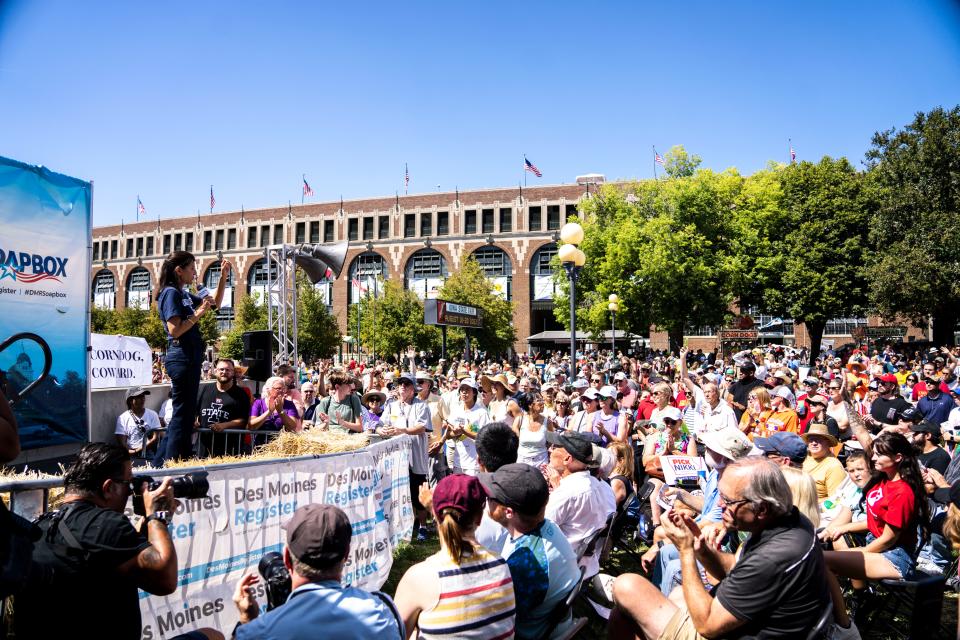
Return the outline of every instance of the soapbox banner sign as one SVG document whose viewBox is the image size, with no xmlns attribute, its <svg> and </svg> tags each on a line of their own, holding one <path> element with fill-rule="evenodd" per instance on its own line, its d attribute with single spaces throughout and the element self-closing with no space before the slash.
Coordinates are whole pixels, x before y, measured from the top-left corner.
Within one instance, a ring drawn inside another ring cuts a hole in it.
<svg viewBox="0 0 960 640">
<path fill-rule="evenodd" d="M 90 371 L 92 388 L 128 387 L 142 385 L 152 384 L 152 352 L 146 340 L 142 338 L 113 335 L 91 334 Z"/>
<path fill-rule="evenodd" d="M 395 542 L 412 531 L 412 509 L 409 518 L 403 517 L 403 508 L 392 507 L 392 501 L 409 506 L 409 483 L 407 467 L 411 438 L 405 437 L 377 445 L 353 452 L 309 460 L 210 470 L 208 497 L 196 500 L 182 500 L 169 528 L 178 554 L 179 587 L 170 597 L 152 596 L 141 591 L 142 639 L 172 637 L 203 626 L 231 630 L 239 619 L 231 595 L 237 583 L 246 572 L 255 572 L 264 553 L 283 550 L 285 535 L 282 527 L 299 507 L 312 503 L 334 504 L 346 512 L 354 529 L 351 547 L 344 569 L 343 583 L 371 590 L 380 588 L 390 573 Z M 393 521 L 384 513 L 384 491 L 394 483 L 395 469 L 402 468 L 407 477 L 403 490 L 392 490 L 390 513 L 400 513 Z M 264 611 L 266 599 L 261 587 L 256 599 Z"/>
</svg>

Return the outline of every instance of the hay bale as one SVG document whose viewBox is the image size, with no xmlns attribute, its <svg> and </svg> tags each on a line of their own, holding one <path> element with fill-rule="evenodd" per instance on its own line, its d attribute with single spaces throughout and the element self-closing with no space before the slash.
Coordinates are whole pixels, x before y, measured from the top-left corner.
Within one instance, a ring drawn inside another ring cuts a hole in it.
<svg viewBox="0 0 960 640">
<path fill-rule="evenodd" d="M 192 459 L 180 460 L 166 460 L 165 468 L 193 467 L 199 464 L 206 466 L 222 464 L 233 464 L 253 461 L 284 459 L 307 455 L 318 455 L 345 452 L 361 449 L 370 443 L 370 438 L 366 434 L 342 433 L 316 429 L 308 429 L 299 433 L 281 432 L 264 445 L 257 447 L 249 456 L 227 456 L 206 458 L 201 460 Z"/>
</svg>

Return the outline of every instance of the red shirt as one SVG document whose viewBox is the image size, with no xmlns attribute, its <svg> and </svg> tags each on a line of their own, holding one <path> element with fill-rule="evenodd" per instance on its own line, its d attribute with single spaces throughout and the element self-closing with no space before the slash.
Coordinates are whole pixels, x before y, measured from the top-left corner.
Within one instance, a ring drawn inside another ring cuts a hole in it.
<svg viewBox="0 0 960 640">
<path fill-rule="evenodd" d="M 911 552 L 916 542 L 916 524 L 918 509 L 915 495 L 909 485 L 903 480 L 890 481 L 885 479 L 868 491 L 866 498 L 867 521 L 869 530 L 875 537 L 880 537 L 887 523 L 901 530 L 900 536 L 895 545 L 904 547 Z"/>
<path fill-rule="evenodd" d="M 640 401 L 637 406 L 637 411 L 636 420 L 649 420 L 653 411 L 657 406 L 655 402 L 648 397 Z"/>
</svg>

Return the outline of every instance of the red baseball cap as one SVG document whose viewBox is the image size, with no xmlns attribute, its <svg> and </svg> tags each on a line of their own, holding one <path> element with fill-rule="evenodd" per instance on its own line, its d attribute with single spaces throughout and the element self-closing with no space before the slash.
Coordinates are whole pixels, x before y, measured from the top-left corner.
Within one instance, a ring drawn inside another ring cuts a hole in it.
<svg viewBox="0 0 960 640">
<path fill-rule="evenodd" d="M 883 375 L 879 378 L 882 383 L 888 383 L 899 384 L 899 382 L 895 375 L 890 373 L 888 373 Z"/>
<path fill-rule="evenodd" d="M 439 514 L 446 508 L 451 508 L 461 513 L 477 513 L 484 507 L 487 493 L 477 478 L 463 474 L 453 474 L 443 478 L 435 487 L 433 493 L 433 507 L 435 514 Z"/>
</svg>

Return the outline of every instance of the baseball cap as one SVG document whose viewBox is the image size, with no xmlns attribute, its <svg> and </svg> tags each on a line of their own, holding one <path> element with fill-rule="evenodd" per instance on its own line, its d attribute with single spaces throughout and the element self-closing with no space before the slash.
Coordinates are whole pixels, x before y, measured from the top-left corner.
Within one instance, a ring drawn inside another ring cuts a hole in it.
<svg viewBox="0 0 960 640">
<path fill-rule="evenodd" d="M 910 430 L 914 432 L 925 432 L 940 438 L 941 433 L 941 429 L 938 424 L 925 420 L 911 425 Z"/>
<path fill-rule="evenodd" d="M 628 379 L 627 378 L 627 376 L 621 370 L 614 375 L 614 381 L 619 381 Z"/>
<path fill-rule="evenodd" d="M 583 378 L 577 378 L 572 385 L 574 388 L 581 389 L 586 388 L 590 385 L 587 380 Z"/>
<path fill-rule="evenodd" d="M 923 416 L 915 406 L 908 406 L 899 413 L 898 418 L 901 420 L 909 422 L 917 422 L 921 421 Z"/>
<path fill-rule="evenodd" d="M 543 509 L 549 499 L 549 489 L 546 481 L 538 469 L 523 463 L 513 463 L 502 466 L 495 472 L 480 472 L 477 477 L 489 497 L 498 502 L 524 515 L 536 515 Z"/>
<path fill-rule="evenodd" d="M 591 387 L 581 394 L 581 397 L 586 398 L 592 400 L 596 400 L 599 396 L 599 392 L 595 388 Z"/>
<path fill-rule="evenodd" d="M 129 399 L 145 395 L 150 395 L 150 391 L 145 389 L 141 386 L 137 386 L 131 388 L 126 391 L 125 399 L 129 400 Z"/>
<path fill-rule="evenodd" d="M 348 518 L 344 511 L 334 505 L 324 504 L 310 504 L 298 509 L 284 527 L 287 533 L 287 546 L 294 557 L 312 567 L 320 569 L 328 568 L 344 558 L 349 550 L 352 536 L 352 529 Z"/>
<path fill-rule="evenodd" d="M 772 393 L 773 396 L 776 396 L 788 401 L 788 403 L 791 401 L 793 396 L 789 389 L 785 386 L 781 385 L 775 388 Z"/>
<path fill-rule="evenodd" d="M 402 372 L 396 379 L 396 383 L 400 384 L 404 381 L 408 381 L 411 385 L 416 386 L 417 380 L 415 376 L 408 372 Z"/>
<path fill-rule="evenodd" d="M 813 376 L 808 376 L 803 380 L 804 384 L 811 384 L 818 385 L 819 383 L 819 379 Z"/>
<path fill-rule="evenodd" d="M 768 438 L 758 437 L 754 438 L 754 444 L 760 449 L 766 453 L 774 453 L 788 457 L 794 464 L 802 464 L 807 455 L 807 446 L 803 439 L 797 434 L 789 432 L 774 432 Z"/>
<path fill-rule="evenodd" d="M 594 460 L 593 449 L 595 445 L 578 433 L 561 433 L 548 431 L 546 435 L 546 440 L 548 444 L 559 446 L 563 448 L 575 459 L 591 468 L 597 466 L 598 461 Z"/>
<path fill-rule="evenodd" d="M 682 418 L 682 414 L 678 408 L 671 406 L 669 406 L 664 408 L 663 412 L 661 414 L 661 418 L 665 418 L 674 420 L 676 422 L 680 422 Z"/>
<path fill-rule="evenodd" d="M 730 426 L 714 431 L 707 431 L 699 434 L 699 438 L 707 448 L 731 460 L 735 460 L 746 456 L 751 450 L 753 446 L 747 437 L 737 427 Z"/>
<path fill-rule="evenodd" d="M 478 386 L 475 380 L 470 377 L 462 379 L 459 383 L 458 388 L 466 386 L 478 392 Z"/>
<path fill-rule="evenodd" d="M 605 385 L 597 392 L 601 397 L 608 398 L 616 398 L 617 392 L 616 388 L 609 385 Z"/>
<path fill-rule="evenodd" d="M 451 508 L 461 513 L 477 513 L 484 507 L 487 494 L 477 478 L 463 474 L 453 474 L 443 478 L 435 487 L 433 493 L 433 508 L 435 515 L 440 513 L 443 509 Z"/>
<path fill-rule="evenodd" d="M 898 380 L 894 374 L 889 373 L 882 375 L 879 379 L 881 383 L 888 383 L 899 384 Z"/>
</svg>

